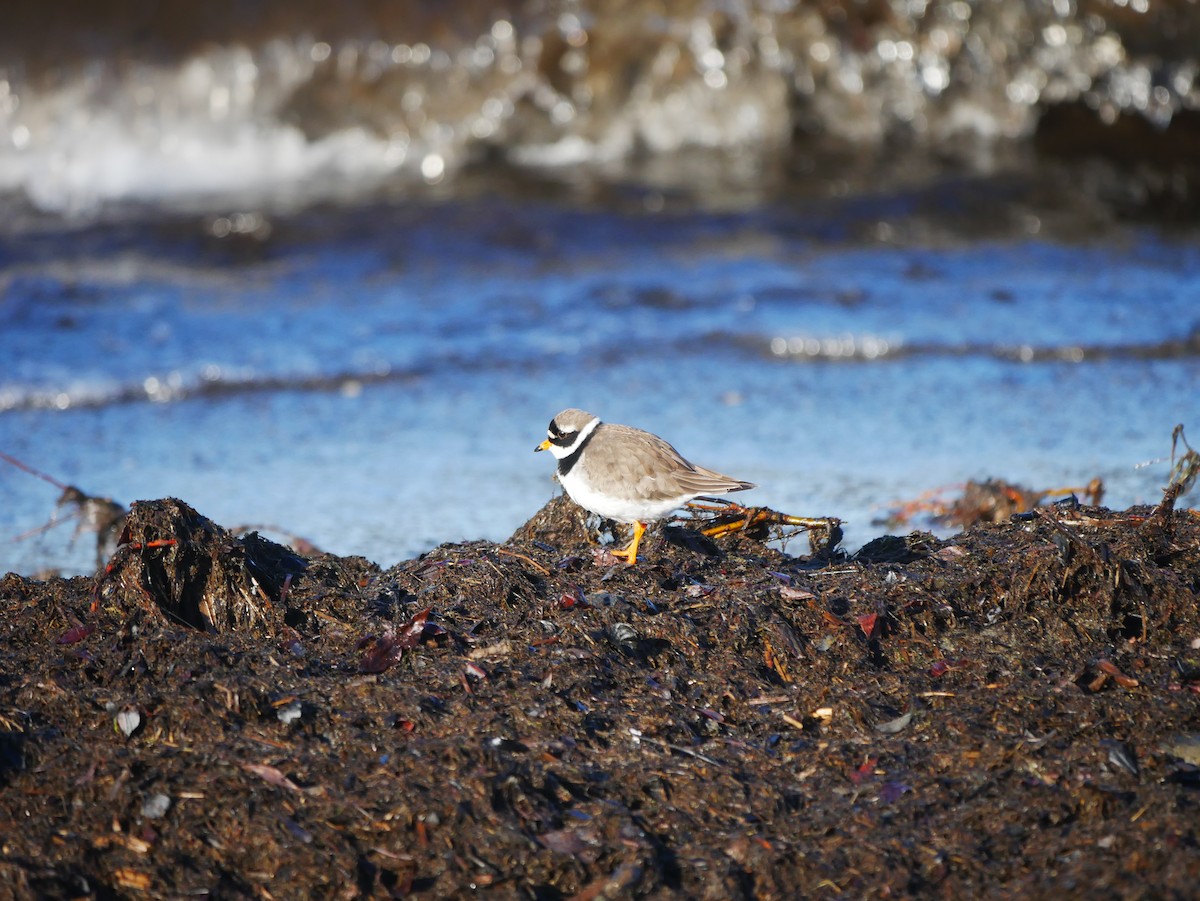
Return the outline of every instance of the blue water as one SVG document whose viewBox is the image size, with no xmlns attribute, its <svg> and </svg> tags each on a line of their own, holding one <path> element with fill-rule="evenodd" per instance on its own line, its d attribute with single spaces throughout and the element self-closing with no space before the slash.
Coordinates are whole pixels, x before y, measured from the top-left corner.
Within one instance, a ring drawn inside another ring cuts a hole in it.
<svg viewBox="0 0 1200 901">
<path fill-rule="evenodd" d="M 506 538 L 554 493 L 550 463 L 532 452 L 553 413 L 570 405 L 659 432 L 696 462 L 760 484 L 747 499 L 795 514 L 843 517 L 850 549 L 883 532 L 876 520 L 894 503 L 946 484 L 994 476 L 1045 489 L 1104 478 L 1110 507 L 1157 500 L 1168 469 L 1166 457 L 1174 424 L 1196 422 L 1200 356 L 1162 351 L 1200 327 L 1200 251 L 1194 241 L 1116 225 L 1083 243 L 1025 234 L 972 239 L 943 236 L 922 245 L 828 238 L 798 213 L 770 206 L 738 213 L 634 214 L 552 204 L 510 204 L 493 199 L 320 211 L 276 216 L 269 241 L 236 244 L 206 235 L 204 222 L 144 218 L 85 228 L 45 225 L 5 237 L 0 308 L 0 449 L 65 482 L 121 501 L 177 495 L 224 526 L 273 525 L 338 554 L 361 554 L 386 566 L 447 541 Z M 0 569 L 91 571 L 92 545 L 65 525 L 19 542 L 11 539 L 49 520 L 58 491 L 31 475 L 0 462 Z"/>
</svg>

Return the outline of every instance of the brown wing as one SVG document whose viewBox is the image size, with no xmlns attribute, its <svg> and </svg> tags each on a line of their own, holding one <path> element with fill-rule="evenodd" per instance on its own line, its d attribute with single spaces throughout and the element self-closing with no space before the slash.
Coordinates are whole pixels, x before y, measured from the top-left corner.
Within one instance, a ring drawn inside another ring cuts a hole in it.
<svg viewBox="0 0 1200 901">
<path fill-rule="evenodd" d="M 737 491 L 756 487 L 751 483 L 735 479 L 691 463 L 666 441 L 651 433 L 631 427 L 613 424 L 602 424 L 593 438 L 593 444 L 600 443 L 602 452 L 588 456 L 589 470 L 614 485 L 623 485 L 632 497 L 655 498 Z M 625 453 L 613 452 L 614 444 L 628 449 Z"/>
<path fill-rule="evenodd" d="M 677 479 L 680 485 L 690 491 L 694 491 L 698 493 L 721 493 L 745 490 L 755 488 L 755 484 L 727 476 L 705 468 L 693 465 L 693 472 L 680 474 Z"/>
</svg>

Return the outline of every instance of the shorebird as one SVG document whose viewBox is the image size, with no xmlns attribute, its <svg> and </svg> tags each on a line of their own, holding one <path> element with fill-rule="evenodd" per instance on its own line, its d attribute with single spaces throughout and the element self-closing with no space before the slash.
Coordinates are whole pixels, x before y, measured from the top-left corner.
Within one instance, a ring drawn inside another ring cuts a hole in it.
<svg viewBox="0 0 1200 901">
<path fill-rule="evenodd" d="M 558 459 L 557 476 L 567 494 L 583 508 L 602 517 L 634 525 L 634 535 L 629 546 L 612 554 L 635 565 L 638 548 L 648 523 L 664 518 L 667 514 L 700 496 L 750 489 L 757 486 L 696 465 L 684 458 L 671 444 L 650 432 L 624 425 L 605 423 L 593 414 L 574 408 L 560 411 L 549 423 L 546 439 L 534 451 L 548 450 Z"/>
</svg>

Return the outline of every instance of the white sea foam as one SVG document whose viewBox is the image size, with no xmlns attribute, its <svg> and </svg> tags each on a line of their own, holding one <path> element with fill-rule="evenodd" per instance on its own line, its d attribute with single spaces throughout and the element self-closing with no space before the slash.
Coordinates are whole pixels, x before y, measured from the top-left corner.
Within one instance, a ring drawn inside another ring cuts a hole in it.
<svg viewBox="0 0 1200 901">
<path fill-rule="evenodd" d="M 311 50 L 276 40 L 256 57 L 243 48 L 219 48 L 173 68 L 141 65 L 119 73 L 101 66 L 75 77 L 65 76 L 52 87 L 25 87 L 18 103 L 0 107 L 0 190 L 21 191 L 40 209 L 69 213 L 87 213 L 108 202 L 172 200 L 209 197 L 268 197 L 292 190 L 315 197 L 329 196 L 345 180 L 370 183 L 403 167 L 410 159 L 408 142 L 357 127 L 347 127 L 313 139 L 283 114 L 289 96 L 312 76 Z"/>
<path fill-rule="evenodd" d="M 190 120 L 131 124 L 114 113 L 101 111 L 74 125 L 59 126 L 35 143 L 0 153 L 0 188 L 23 191 L 38 208 L 72 214 L 87 213 L 110 201 L 178 200 L 193 197 L 271 196 L 293 188 L 316 198 L 332 193 L 303 187 L 348 179 L 368 181 L 386 176 L 404 163 L 404 155 L 388 142 L 359 129 L 342 131 L 312 142 L 295 127 L 285 124 L 247 121 L 218 123 Z"/>
</svg>

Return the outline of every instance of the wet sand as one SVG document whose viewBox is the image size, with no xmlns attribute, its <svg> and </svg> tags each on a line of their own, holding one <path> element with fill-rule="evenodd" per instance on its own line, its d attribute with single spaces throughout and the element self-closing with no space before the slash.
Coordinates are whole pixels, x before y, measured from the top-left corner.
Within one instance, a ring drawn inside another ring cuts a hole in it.
<svg viewBox="0 0 1200 901">
<path fill-rule="evenodd" d="M 853 559 L 828 549 L 810 556 L 799 537 L 783 553 L 741 532 L 712 541 L 683 526 L 649 533 L 636 568 L 614 565 L 574 507 L 556 499 L 507 542 L 448 545 L 384 571 L 363 558 L 297 553 L 253 535 L 239 539 L 176 500 L 135 504 L 120 548 L 97 577 L 36 580 L 9 573 L 0 584 L 0 878 L 13 897 L 441 897 L 554 898 L 1033 897 L 1190 897 L 1200 877 L 1196 808 L 1200 794 L 1200 518 L 1191 510 L 1057 506 L 939 540 L 923 532 L 872 541 Z"/>
</svg>

